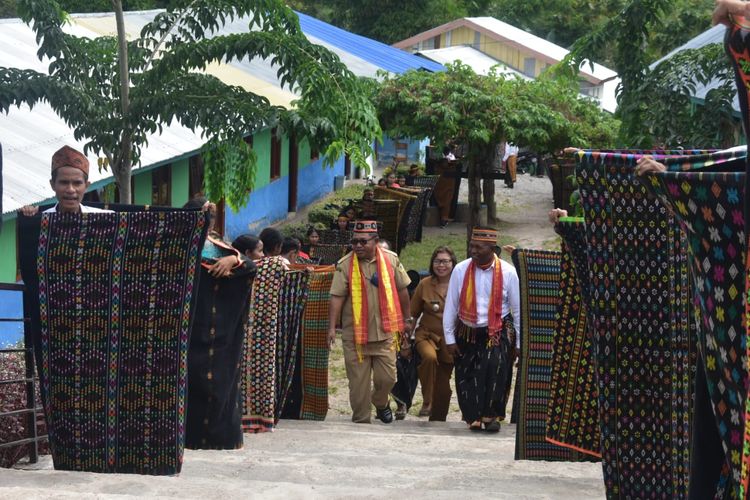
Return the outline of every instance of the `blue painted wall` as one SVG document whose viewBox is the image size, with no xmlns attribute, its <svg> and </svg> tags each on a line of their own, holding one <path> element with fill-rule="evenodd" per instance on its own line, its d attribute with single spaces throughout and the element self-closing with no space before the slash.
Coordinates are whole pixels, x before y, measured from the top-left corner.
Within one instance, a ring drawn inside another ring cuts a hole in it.
<svg viewBox="0 0 750 500">
<path fill-rule="evenodd" d="M 317 201 L 334 190 L 334 177 L 344 175 L 345 169 L 345 162 L 342 156 L 333 167 L 323 167 L 321 158 L 303 167 L 299 170 L 298 185 L 298 209 Z"/>
<path fill-rule="evenodd" d="M 252 233 L 257 235 L 261 230 L 287 217 L 288 203 L 289 177 L 286 175 L 251 193 L 248 204 L 237 212 L 227 210 L 225 218 L 225 237 L 230 240 L 244 233 Z M 316 201 L 333 190 L 335 176 L 344 175 L 344 159 L 342 158 L 331 168 L 322 166 L 322 159 L 313 162 L 299 169 L 298 192 L 298 209 Z"/>
<path fill-rule="evenodd" d="M 14 291 L 0 291 L 0 318 L 21 318 L 23 315 L 23 310 L 22 293 Z M 23 322 L 0 322 L 0 348 L 15 344 L 23 340 Z"/>
</svg>

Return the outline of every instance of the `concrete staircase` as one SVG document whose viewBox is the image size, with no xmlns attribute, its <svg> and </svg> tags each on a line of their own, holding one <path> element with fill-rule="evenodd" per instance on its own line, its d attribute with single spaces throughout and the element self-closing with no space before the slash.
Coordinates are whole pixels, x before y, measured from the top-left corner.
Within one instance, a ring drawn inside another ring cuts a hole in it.
<svg viewBox="0 0 750 500">
<path fill-rule="evenodd" d="M 64 472 L 53 471 L 50 457 L 34 466 L 0 472 L 0 498 L 109 498 L 114 497 L 231 499 L 262 498 L 408 498 L 443 499 L 604 498 L 601 464 L 595 463 L 573 463 L 514 461 L 515 425 L 504 425 L 500 434 L 472 433 L 460 422 L 429 422 L 412 417 L 387 425 L 376 420 L 374 424 L 353 424 L 344 417 L 334 417 L 324 422 L 282 421 L 273 433 L 246 435 L 244 449 L 235 451 L 185 451 L 183 471 L 178 477 L 160 477 Z"/>
</svg>

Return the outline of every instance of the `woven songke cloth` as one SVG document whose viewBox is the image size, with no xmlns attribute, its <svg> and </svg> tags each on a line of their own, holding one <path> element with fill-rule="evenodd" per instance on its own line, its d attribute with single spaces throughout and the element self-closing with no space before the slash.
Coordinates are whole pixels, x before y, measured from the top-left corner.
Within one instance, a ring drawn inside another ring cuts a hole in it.
<svg viewBox="0 0 750 500">
<path fill-rule="evenodd" d="M 750 29 L 750 21 L 743 16 L 732 16 L 731 24 L 725 33 L 724 47 L 734 69 L 737 94 L 741 112 L 746 145 L 750 136 L 750 70 L 748 64 L 750 60 L 750 40 L 748 36 Z M 746 393 L 745 404 L 745 426 L 740 488 L 739 496 L 745 498 L 750 497 L 750 399 Z M 750 333 L 750 260 L 745 260 L 746 286 L 744 301 L 745 311 L 745 337 Z M 745 229 L 745 238 L 750 237 L 750 202 L 746 199 L 744 203 Z M 745 192 L 750 191 L 750 171 L 746 158 L 744 171 L 748 174 L 744 180 Z M 746 356 L 750 358 L 750 344 L 746 343 Z M 750 241 L 746 241 L 746 247 L 750 245 Z"/>
<path fill-rule="evenodd" d="M 304 420 L 324 420 L 327 414 L 328 406 L 328 372 L 329 350 L 327 339 L 329 305 L 330 301 L 330 289 L 333 278 L 334 267 L 319 267 L 310 276 L 308 296 L 303 315 L 301 351 L 301 376 L 302 394 L 301 413 L 300 418 Z"/>
<path fill-rule="evenodd" d="M 199 260 L 206 227 L 204 215 L 194 212 L 47 214 L 42 215 L 37 258 L 41 343 L 41 381 L 53 460 L 55 469 L 116 473 L 175 474 L 181 470 L 185 435 L 185 407 L 187 388 L 187 352 Z"/>
<path fill-rule="evenodd" d="M 744 424 L 744 403 L 746 395 L 747 360 L 741 299 L 745 290 L 745 277 L 743 271 L 745 259 L 744 221 L 743 212 L 745 174 L 732 172 L 703 172 L 706 168 L 701 161 L 700 168 L 691 171 L 662 173 L 648 176 L 646 184 L 666 207 L 670 207 L 687 234 L 689 245 L 689 259 L 699 336 L 698 343 L 706 379 L 706 384 L 722 448 L 722 463 L 709 463 L 693 469 L 704 477 L 691 478 L 691 483 L 710 477 L 714 480 L 715 496 L 722 499 L 739 491 Z M 731 162 L 724 162 L 720 169 L 744 168 L 744 158 Z M 674 159 L 666 160 L 668 168 L 685 170 L 685 163 Z M 707 468 L 717 468 L 707 475 Z M 696 428 L 697 433 L 705 429 Z"/>
<path fill-rule="evenodd" d="M 521 353 L 522 361 L 519 366 L 519 409 L 515 455 L 516 460 L 572 461 L 589 460 L 594 458 L 549 442 L 546 438 L 547 407 L 550 395 L 553 337 L 555 328 L 560 278 L 560 252 L 518 249 L 511 254 L 519 277 L 521 304 Z"/>
<path fill-rule="evenodd" d="M 416 199 L 410 209 L 404 217 L 407 217 L 405 231 L 405 243 L 409 243 L 417 241 L 421 241 L 421 231 L 424 218 L 424 214 L 431 195 L 431 189 L 405 188 L 391 188 L 397 191 L 416 196 Z"/>
<path fill-rule="evenodd" d="M 635 175 L 634 166 L 641 153 L 609 153 L 579 150 L 575 154 L 577 161 L 576 173 L 585 215 L 591 298 L 590 317 L 593 321 L 599 392 L 602 455 L 605 485 L 608 498 L 683 498 L 687 496 L 690 459 L 691 404 L 693 397 L 693 366 L 695 362 L 691 307 L 689 293 L 686 237 L 666 208 L 651 198 Z"/>
<path fill-rule="evenodd" d="M 546 430 L 547 441 L 601 458 L 596 370 L 592 341 L 593 333 L 587 318 L 587 308 L 588 300 L 584 300 L 578 274 L 585 274 L 588 279 L 584 222 L 580 220 L 560 221 L 555 228 L 562 238 L 560 272 L 560 283 L 556 325 L 553 338 L 552 368 Z M 576 261 L 574 254 L 579 256 Z"/>
<path fill-rule="evenodd" d="M 244 375 L 241 380 L 242 386 L 241 392 L 243 407 L 242 427 L 244 432 L 263 432 L 273 430 L 275 416 L 276 384 L 276 347 L 279 325 L 280 292 L 285 271 L 281 259 L 277 257 L 266 257 L 257 263 L 257 272 L 252 291 L 248 327 L 245 337 L 244 358 Z"/>
<path fill-rule="evenodd" d="M 301 332 L 303 311 L 307 300 L 308 286 L 310 275 L 307 271 L 287 271 L 284 275 L 280 289 L 278 331 L 276 345 L 276 398 L 274 407 L 275 417 L 275 423 L 278 423 L 293 381 Z"/>
</svg>

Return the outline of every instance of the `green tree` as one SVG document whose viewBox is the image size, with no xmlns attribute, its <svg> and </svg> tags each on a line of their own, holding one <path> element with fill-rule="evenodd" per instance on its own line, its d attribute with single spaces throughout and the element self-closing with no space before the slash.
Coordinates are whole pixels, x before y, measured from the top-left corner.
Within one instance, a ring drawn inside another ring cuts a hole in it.
<svg viewBox="0 0 750 500">
<path fill-rule="evenodd" d="M 137 163 L 148 136 L 175 120 L 193 131 L 201 129 L 206 141 L 206 192 L 212 199 L 224 199 L 234 208 L 245 204 L 254 179 L 256 156 L 242 138 L 264 128 L 275 126 L 299 138 L 308 138 L 313 146 L 326 153 L 329 164 L 345 153 L 358 165 L 366 167 L 365 157 L 370 154 L 372 141 L 381 135 L 374 109 L 360 82 L 331 51 L 310 43 L 301 31 L 296 15 L 279 0 L 195 0 L 171 7 L 145 26 L 137 39 L 126 41 L 121 1 L 111 0 L 120 36 L 89 39 L 67 35 L 61 28 L 67 16 L 54 0 L 18 0 L 18 13 L 24 21 L 32 25 L 39 41 L 39 57 L 51 60 L 48 74 L 13 68 L 0 68 L 0 110 L 7 112 L 10 106 L 32 105 L 45 99 L 74 130 L 76 139 L 86 140 L 85 150 L 104 157 L 118 184 L 122 202 L 130 203 L 131 168 Z M 300 97 L 291 111 L 273 105 L 265 98 L 201 72 L 211 62 L 226 62 L 257 57 L 271 59 L 276 66 L 281 84 L 296 91 Z M 209 36 L 226 22 L 246 18 L 248 28 L 245 33 Z"/>
<path fill-rule="evenodd" d="M 574 69 L 586 60 L 601 60 L 607 53 L 621 80 L 618 90 L 618 106 L 617 115 L 622 121 L 619 143 L 628 147 L 650 147 L 653 143 L 652 131 L 660 127 L 654 123 L 653 111 L 648 107 L 657 103 L 657 109 L 675 119 L 669 119 L 671 128 L 679 123 L 686 124 L 685 116 L 689 115 L 692 104 L 683 98 L 677 98 L 678 94 L 706 76 L 699 73 L 708 66 L 705 60 L 692 62 L 679 57 L 684 66 L 680 68 L 670 64 L 651 78 L 649 64 L 665 49 L 665 37 L 679 29 L 682 42 L 705 29 L 710 22 L 710 4 L 705 0 L 691 4 L 686 1 L 672 2 L 665 0 L 629 0 L 620 13 L 576 41 L 567 60 Z M 676 93 L 670 94 L 666 86 L 655 80 L 668 77 L 664 71 L 669 67 L 684 80 L 680 82 L 668 78 Z M 660 91 L 660 97 L 675 105 L 680 104 L 683 108 L 665 108 L 651 98 L 654 94 L 651 87 L 655 85 Z M 674 129 L 669 133 L 664 132 L 664 138 L 673 139 L 678 135 L 685 137 L 693 132 L 678 132 Z M 679 13 L 686 13 L 687 23 L 676 21 Z M 723 99 L 720 93 L 714 93 L 711 99 Z"/>
<path fill-rule="evenodd" d="M 641 86 L 636 91 L 644 108 L 643 118 L 644 122 L 638 142 L 647 144 L 651 139 L 657 145 L 674 147 L 678 146 L 686 148 L 728 147 L 737 143 L 741 133 L 741 123 L 734 115 L 732 103 L 736 93 L 733 70 L 721 44 L 710 44 L 698 49 L 684 50 L 662 62 L 646 75 Z M 712 88 L 706 93 L 703 104 L 696 104 L 694 97 L 699 86 Z"/>
<path fill-rule="evenodd" d="M 649 36 L 658 30 L 662 23 L 662 17 L 671 4 L 668 0 L 631 0 L 619 15 L 608 20 L 603 25 L 589 33 L 575 42 L 566 61 L 573 68 L 577 68 L 587 60 L 600 60 L 604 51 L 611 50 L 614 68 L 621 80 L 617 95 L 618 103 L 617 113 L 622 122 L 620 142 L 634 148 L 647 145 L 639 140 L 643 125 L 645 108 L 638 91 L 642 86 L 648 71 L 649 57 L 645 48 L 648 44 Z"/>
<path fill-rule="evenodd" d="M 579 96 L 574 81 L 544 79 L 533 81 L 506 78 L 493 72 L 487 76 L 477 75 L 469 67 L 458 63 L 449 66 L 445 72 L 433 73 L 411 71 L 399 76 L 386 76 L 374 100 L 376 104 L 383 129 L 392 135 L 417 138 L 430 137 L 438 143 L 454 141 L 465 146 L 465 160 L 468 170 L 470 216 L 469 229 L 478 223 L 479 217 L 480 180 L 489 169 L 500 145 L 506 141 L 530 148 L 540 153 L 556 151 L 566 146 L 594 145 L 604 147 L 611 145 L 616 133 L 617 124 L 591 101 Z M 494 200 L 494 186 L 492 193 L 485 192 L 485 198 Z"/>
</svg>

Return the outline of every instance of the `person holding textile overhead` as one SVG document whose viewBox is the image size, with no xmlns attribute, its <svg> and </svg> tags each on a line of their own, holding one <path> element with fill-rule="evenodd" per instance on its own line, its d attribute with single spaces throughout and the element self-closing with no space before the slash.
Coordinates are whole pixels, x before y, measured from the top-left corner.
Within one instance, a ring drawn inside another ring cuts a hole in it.
<svg viewBox="0 0 750 500">
<path fill-rule="evenodd" d="M 498 432 L 500 428 L 499 416 L 504 415 L 506 402 L 506 378 L 510 372 L 507 368 L 509 350 L 512 342 L 520 349 L 520 293 L 518 276 L 513 266 L 497 257 L 494 251 L 497 244 L 498 232 L 494 228 L 473 228 L 469 248 L 470 258 L 457 264 L 450 278 L 443 316 L 443 326 L 447 352 L 452 355 L 456 368 L 456 386 L 459 404 L 464 420 L 472 431 Z M 514 319 L 511 325 L 508 315 L 512 313 Z"/>
<path fill-rule="evenodd" d="M 393 416 L 389 403 L 389 394 L 396 381 L 396 347 L 400 342 L 405 346 L 409 344 L 401 339 L 412 327 L 412 318 L 404 318 L 403 311 L 409 311 L 408 276 L 395 253 L 380 247 L 376 221 L 355 221 L 351 243 L 353 250 L 338 261 L 330 291 L 331 295 L 328 336 L 329 346 L 334 344 L 336 337 L 336 325 L 341 325 L 344 356 L 347 375 L 349 382 L 349 398 L 353 413 L 352 421 L 358 423 L 369 423 L 371 419 L 371 403 L 376 407 L 376 417 L 384 423 L 392 422 Z"/>
</svg>

